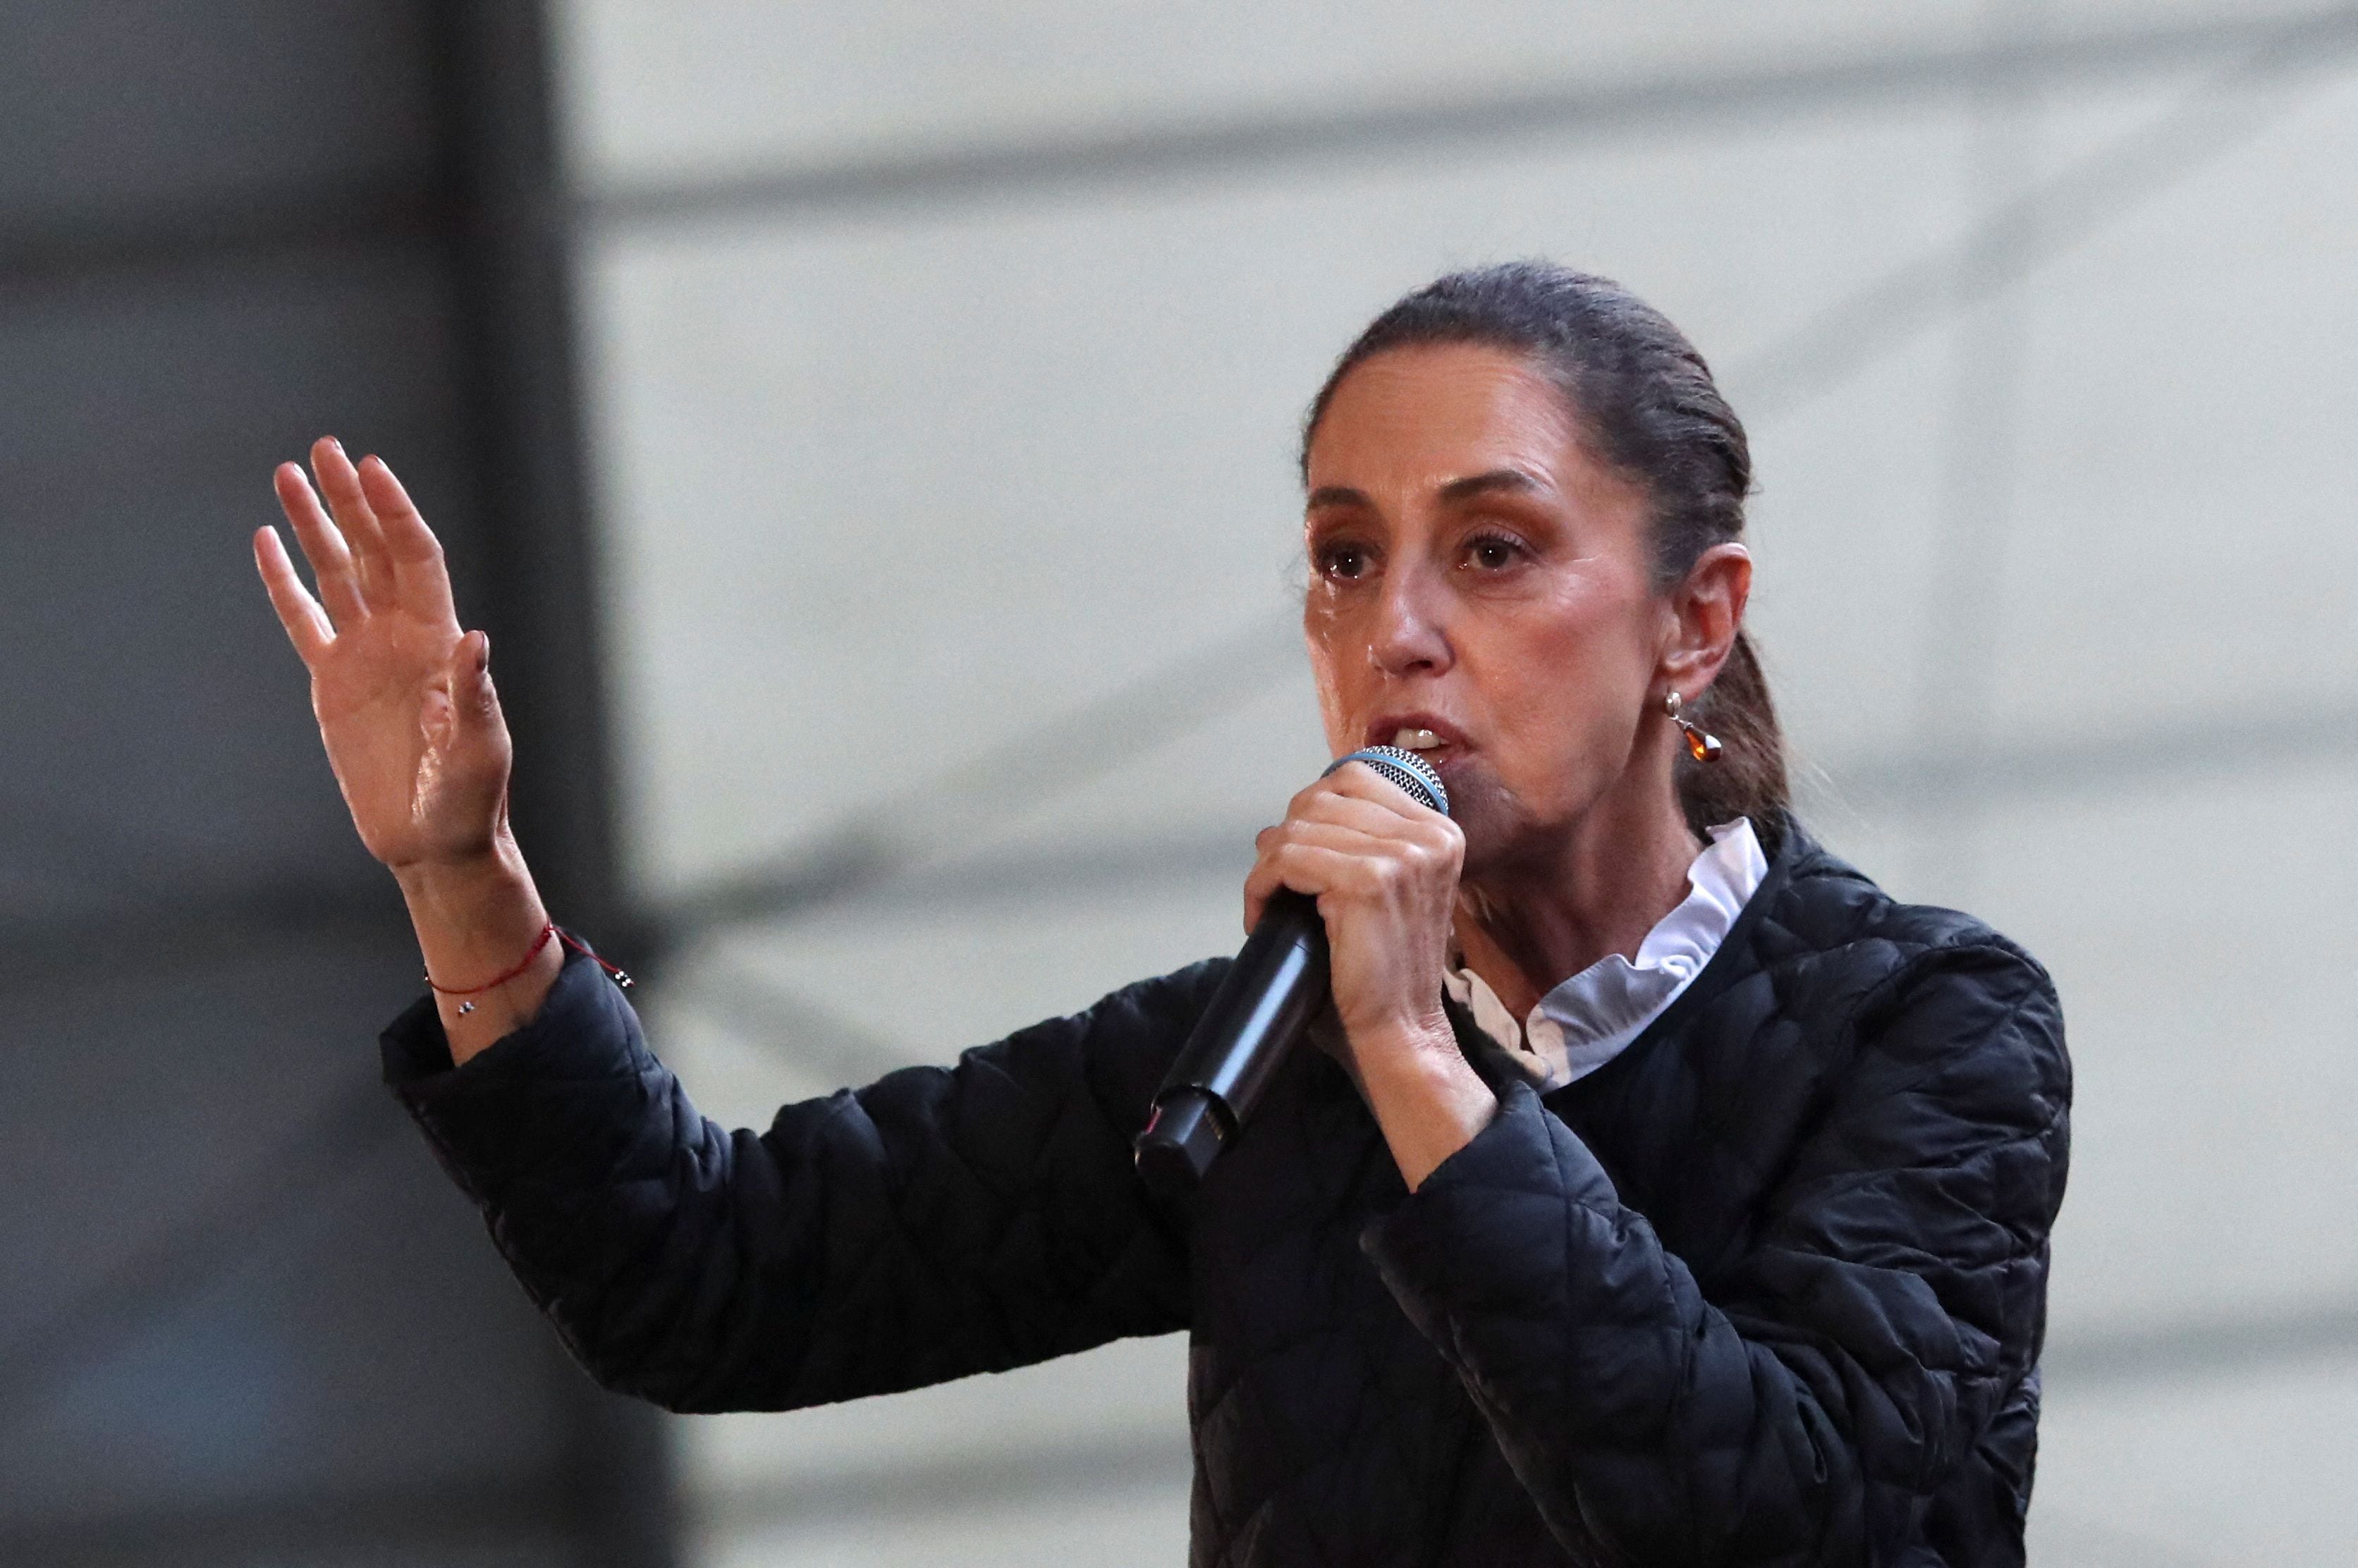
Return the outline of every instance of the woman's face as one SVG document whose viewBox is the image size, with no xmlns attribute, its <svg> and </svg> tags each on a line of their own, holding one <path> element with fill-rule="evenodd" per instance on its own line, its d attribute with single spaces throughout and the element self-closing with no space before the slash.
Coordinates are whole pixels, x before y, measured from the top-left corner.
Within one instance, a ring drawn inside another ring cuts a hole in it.
<svg viewBox="0 0 2358 1568">
<path fill-rule="evenodd" d="M 1383 351 L 1349 370 L 1331 398 L 1308 448 L 1305 539 L 1311 576 L 1303 619 L 1329 744 L 1336 755 L 1427 730 L 1441 742 L 1427 751 L 1451 792 L 1453 815 L 1466 836 L 1468 875 L 1567 833 L 1609 791 L 1651 777 L 1667 798 L 1668 760 L 1638 755 L 1645 711 L 1660 698 L 1662 660 L 1681 631 L 1672 598 L 1653 592 L 1644 491 L 1586 452 L 1562 395 L 1518 354 L 1484 346 L 1441 345 Z"/>
</svg>

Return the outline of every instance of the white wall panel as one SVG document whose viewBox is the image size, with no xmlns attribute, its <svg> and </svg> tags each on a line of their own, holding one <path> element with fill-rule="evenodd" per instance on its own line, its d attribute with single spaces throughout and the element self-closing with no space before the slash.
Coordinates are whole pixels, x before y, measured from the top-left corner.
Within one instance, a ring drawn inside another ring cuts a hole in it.
<svg viewBox="0 0 2358 1568">
<path fill-rule="evenodd" d="M 1747 72 L 1915 49 L 1952 47 L 2042 27 L 2055 34 L 2255 16 L 2212 0 L 2071 0 L 1995 8 L 1965 0 L 1895 6 L 1865 0 L 1785 0 L 1772 5 L 1707 0 L 1635 5 L 1603 0 L 1492 0 L 1441 7 L 1401 0 L 1290 0 L 1174 6 L 1132 0 L 1005 0 L 988 5 L 840 0 L 782 6 L 753 0 L 580 0 L 562 8 L 573 142 L 592 188 L 760 168 L 791 168 L 931 149 L 1187 126 L 1227 120 L 1472 100 L 1567 83 L 1609 84 L 1701 73 Z M 2273 0 L 2258 16 L 2305 9 Z"/>
<path fill-rule="evenodd" d="M 2358 80 L 2346 75 L 2297 93 L 2284 119 L 2056 262 L 2034 291 L 2017 521 L 2006 550 L 1999 703 L 2006 728 L 2099 738 L 2174 719 L 2248 713 L 2254 704 L 2350 704 L 2358 691 L 2358 542 L 2347 470 L 2350 389 L 2358 385 L 2358 232 L 2343 220 L 2358 184 Z"/>
<path fill-rule="evenodd" d="M 2121 1383 L 2051 1390 L 2042 1422 L 2036 1501 L 2030 1514 L 2029 1562 L 2044 1568 L 2214 1568 L 2265 1563 L 2276 1568 L 2338 1568 L 2358 1559 L 2358 1516 L 2347 1506 L 2352 1454 L 2358 1449 L 2358 1357 L 2346 1352 L 2304 1364 L 2234 1368 L 2153 1384 Z"/>
<path fill-rule="evenodd" d="M 1853 761 L 1897 755 L 1915 745 L 1915 708 L 1924 653 L 1924 608 L 1931 591 L 1941 514 L 1940 470 L 1955 332 L 1945 328 L 1922 333 L 1833 391 L 1750 427 L 1758 486 L 1747 522 L 1757 574 L 1747 619 L 1800 762 L 1841 773 Z M 1745 414 L 1740 377 L 1727 390 L 1740 416 Z"/>
</svg>

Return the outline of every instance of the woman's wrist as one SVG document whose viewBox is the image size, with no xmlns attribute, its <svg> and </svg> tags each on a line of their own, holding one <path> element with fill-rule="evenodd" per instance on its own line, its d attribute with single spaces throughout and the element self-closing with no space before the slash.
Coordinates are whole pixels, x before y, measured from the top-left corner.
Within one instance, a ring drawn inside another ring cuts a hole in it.
<svg viewBox="0 0 2358 1568">
<path fill-rule="evenodd" d="M 1466 1060 L 1444 1014 L 1385 1026 L 1350 1043 L 1360 1085 L 1410 1191 L 1414 1192 L 1433 1171 L 1485 1129 L 1497 1111 L 1497 1098 Z"/>
<path fill-rule="evenodd" d="M 563 963 L 559 945 L 542 941 L 550 919 L 513 838 L 503 833 L 486 854 L 460 860 L 414 863 L 395 868 L 455 1063 L 460 1064 L 530 1019 L 538 1010 Z"/>
<path fill-rule="evenodd" d="M 540 909 L 536 889 L 513 838 L 503 834 L 480 854 L 455 860 L 410 862 L 392 870 L 422 936 L 428 927 L 453 937 L 480 933 L 492 936 L 504 932 L 524 914 Z M 531 921 L 535 933 L 546 915 L 539 914 Z"/>
</svg>

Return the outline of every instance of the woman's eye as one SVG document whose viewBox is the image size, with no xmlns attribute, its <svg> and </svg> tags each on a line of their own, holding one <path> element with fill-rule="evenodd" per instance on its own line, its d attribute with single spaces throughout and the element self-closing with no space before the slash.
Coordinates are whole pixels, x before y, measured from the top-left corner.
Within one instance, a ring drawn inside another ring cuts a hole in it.
<svg viewBox="0 0 2358 1568">
<path fill-rule="evenodd" d="M 1355 545 L 1338 544 L 1323 547 L 1318 554 L 1318 567 L 1321 574 L 1329 578 L 1345 580 L 1354 579 L 1364 574 L 1368 562 L 1368 554 L 1363 548 Z"/>
<path fill-rule="evenodd" d="M 1500 570 L 1513 564 L 1521 553 L 1521 546 L 1512 540 L 1498 536 L 1485 536 L 1470 541 L 1466 546 L 1466 558 L 1468 564 L 1481 570 L 1491 571 Z"/>
</svg>

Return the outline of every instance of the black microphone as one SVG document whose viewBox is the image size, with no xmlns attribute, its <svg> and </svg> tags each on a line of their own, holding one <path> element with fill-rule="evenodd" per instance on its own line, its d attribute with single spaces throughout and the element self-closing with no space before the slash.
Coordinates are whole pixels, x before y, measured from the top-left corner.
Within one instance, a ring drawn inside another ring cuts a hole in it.
<svg viewBox="0 0 2358 1568">
<path fill-rule="evenodd" d="M 1137 1168 L 1150 1190 L 1165 1198 L 1182 1198 L 1194 1190 L 1218 1152 L 1249 1118 L 1283 1060 L 1328 997 L 1329 958 L 1325 931 L 1314 897 L 1282 888 L 1269 900 L 1248 941 L 1158 1089 L 1149 1121 L 1135 1141 Z M 1354 752 L 1329 765 L 1325 773 L 1354 761 L 1368 765 L 1430 809 L 1448 812 L 1447 793 L 1436 772 L 1418 753 L 1395 746 L 1377 746 Z"/>
</svg>

